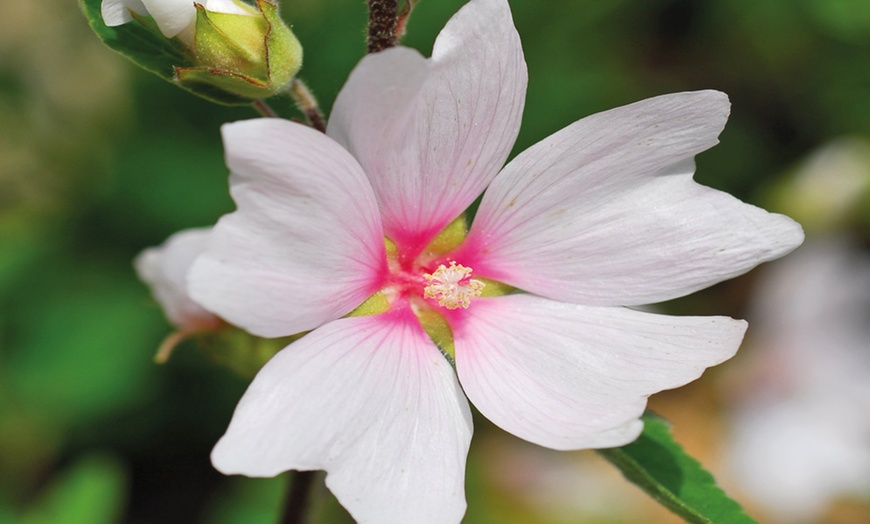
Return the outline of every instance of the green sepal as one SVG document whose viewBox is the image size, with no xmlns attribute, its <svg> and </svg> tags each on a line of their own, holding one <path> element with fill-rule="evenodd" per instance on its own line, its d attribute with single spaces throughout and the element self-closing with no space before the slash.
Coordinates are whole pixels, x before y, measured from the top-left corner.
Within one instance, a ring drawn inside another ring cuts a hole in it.
<svg viewBox="0 0 870 524">
<path fill-rule="evenodd" d="M 275 86 L 288 86 L 301 67 L 303 59 L 303 49 L 299 41 L 280 16 L 277 3 L 270 0 L 257 0 L 257 4 L 270 27 L 269 31 L 266 35 L 266 56 L 271 83 Z"/>
<path fill-rule="evenodd" d="M 415 313 L 421 325 L 426 333 L 453 366 L 455 361 L 455 344 L 452 330 L 447 321 L 439 312 L 429 308 L 419 308 Z"/>
<path fill-rule="evenodd" d="M 304 333 L 273 339 L 267 339 L 256 337 L 240 329 L 226 325 L 220 329 L 200 334 L 194 337 L 198 346 L 209 359 L 243 377 L 251 378 L 279 351 L 295 340 L 302 337 Z"/>
<path fill-rule="evenodd" d="M 483 278 L 478 278 L 476 279 L 484 283 L 484 287 L 481 292 L 481 297 L 496 297 L 514 293 L 517 292 L 517 288 L 494 280 Z"/>
<path fill-rule="evenodd" d="M 668 422 L 651 412 L 643 414 L 644 431 L 636 441 L 623 447 L 598 450 L 599 454 L 618 468 L 628 480 L 642 489 L 665 507 L 689 523 L 702 524 L 757 524 L 755 520 L 748 516 L 737 502 L 727 496 L 717 484 L 713 476 L 706 470 L 673 439 Z"/>
<path fill-rule="evenodd" d="M 196 3 L 195 41 L 194 48 L 196 63 L 208 66 L 201 69 L 227 70 L 256 79 L 265 84 L 268 79 L 268 66 L 265 53 L 266 45 L 266 35 L 270 30 L 270 26 L 265 17 L 211 12 L 207 12 L 203 5 Z"/>
<path fill-rule="evenodd" d="M 467 222 L 464 214 L 462 214 L 449 224 L 442 230 L 438 234 L 425 248 L 423 252 L 433 255 L 443 255 L 457 248 L 464 240 L 468 231 Z"/>
<path fill-rule="evenodd" d="M 393 241 L 386 237 L 384 237 L 385 251 L 388 259 L 396 259 L 398 255 L 398 249 L 397 245 Z"/>
<path fill-rule="evenodd" d="M 217 102 L 227 104 L 234 104 L 232 100 L 240 98 L 248 103 L 252 100 L 266 98 L 275 94 L 268 85 L 258 80 L 232 71 L 199 67 L 192 67 L 188 68 L 176 68 L 176 73 L 178 84 L 193 92 Z"/>
<path fill-rule="evenodd" d="M 352 311 L 346 315 L 346 317 L 363 316 L 369 316 L 383 313 L 389 310 L 390 304 L 386 296 L 382 292 L 378 292 L 368 297 L 365 301 Z"/>
</svg>

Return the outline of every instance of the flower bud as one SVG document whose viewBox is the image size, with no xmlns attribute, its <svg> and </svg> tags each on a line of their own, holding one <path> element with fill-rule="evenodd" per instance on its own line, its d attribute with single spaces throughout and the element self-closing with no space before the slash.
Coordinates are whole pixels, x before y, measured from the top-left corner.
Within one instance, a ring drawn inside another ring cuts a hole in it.
<svg viewBox="0 0 870 524">
<path fill-rule="evenodd" d="M 187 275 L 196 260 L 207 248 L 211 234 L 211 228 L 197 228 L 177 232 L 159 246 L 146 249 L 135 258 L 134 266 L 140 278 L 150 287 L 154 298 L 162 308 L 167 320 L 177 329 L 164 339 L 155 356 L 155 362 L 162 364 L 167 361 L 176 347 L 185 340 L 192 340 L 212 360 L 242 376 L 250 378 L 277 352 L 301 335 L 272 339 L 259 338 L 227 323 L 195 302 L 187 291 Z"/>
<path fill-rule="evenodd" d="M 286 89 L 302 64 L 302 48 L 295 36 L 280 17 L 275 0 L 257 0 L 256 7 L 238 0 L 204 0 L 197 2 L 190 0 L 102 0 L 101 13 L 106 26 L 114 27 L 135 20 L 168 38 L 177 38 L 187 50 L 188 63 L 172 64 L 176 81 L 186 88 L 207 98 L 230 103 L 269 97 Z"/>
</svg>

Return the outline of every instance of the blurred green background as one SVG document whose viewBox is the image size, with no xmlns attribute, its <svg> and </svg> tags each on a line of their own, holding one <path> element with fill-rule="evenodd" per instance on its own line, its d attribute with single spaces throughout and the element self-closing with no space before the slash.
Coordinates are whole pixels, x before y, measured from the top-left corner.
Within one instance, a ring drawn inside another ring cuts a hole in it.
<svg viewBox="0 0 870 524">
<path fill-rule="evenodd" d="M 73 0 L 5 1 L 0 15 L 0 523 L 274 523 L 286 479 L 260 480 L 221 477 L 207 459 L 246 383 L 187 344 L 164 366 L 153 365 L 152 354 L 170 328 L 130 266 L 135 254 L 183 228 L 209 225 L 231 208 L 219 134 L 220 123 L 257 116 L 253 109 L 220 107 L 199 99 L 137 68 L 98 42 Z M 697 179 L 753 203 L 793 214 L 813 236 L 845 231 L 863 241 L 867 238 L 867 165 L 862 180 L 842 197 L 828 201 L 825 182 L 807 189 L 795 180 L 794 168 L 813 151 L 843 136 L 870 138 L 870 2 L 839 0 L 723 0 L 704 2 L 685 0 L 511 0 L 515 21 L 523 41 L 530 79 L 523 126 L 514 154 L 585 115 L 663 93 L 708 88 L 724 90 L 732 99 L 732 115 L 719 146 L 699 157 Z M 668 514 L 630 490 L 614 504 L 612 493 L 577 509 L 517 496 L 524 483 L 500 482 L 507 474 L 571 461 L 580 473 L 559 485 L 588 497 L 619 480 L 591 453 L 560 454 L 523 445 L 479 419 L 472 448 L 468 478 L 469 523 L 631 522 L 639 519 L 670 523 Z M 364 53 L 365 6 L 362 0 L 282 0 L 282 12 L 306 49 L 302 74 L 327 112 L 353 65 Z M 678 422 L 676 432 L 691 452 L 715 461 L 716 413 L 715 371 L 699 383 L 655 401 L 662 414 Z M 743 315 L 754 278 L 752 274 L 665 306 L 674 313 Z M 428 55 L 435 35 L 463 0 L 421 0 L 413 14 L 405 42 Z M 282 114 L 293 115 L 289 100 L 272 102 Z"/>
</svg>

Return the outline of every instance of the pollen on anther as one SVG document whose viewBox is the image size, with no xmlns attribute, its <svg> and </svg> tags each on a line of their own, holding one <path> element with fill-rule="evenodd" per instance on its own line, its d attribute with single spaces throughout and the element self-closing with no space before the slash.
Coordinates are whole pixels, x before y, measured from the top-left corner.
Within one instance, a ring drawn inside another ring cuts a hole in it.
<svg viewBox="0 0 870 524">
<path fill-rule="evenodd" d="M 467 308 L 473 298 L 480 296 L 485 284 L 481 281 L 469 278 L 473 270 L 451 261 L 449 267 L 442 264 L 431 274 L 423 274 L 428 283 L 424 290 L 424 298 L 433 298 L 442 306 L 448 309 Z"/>
</svg>

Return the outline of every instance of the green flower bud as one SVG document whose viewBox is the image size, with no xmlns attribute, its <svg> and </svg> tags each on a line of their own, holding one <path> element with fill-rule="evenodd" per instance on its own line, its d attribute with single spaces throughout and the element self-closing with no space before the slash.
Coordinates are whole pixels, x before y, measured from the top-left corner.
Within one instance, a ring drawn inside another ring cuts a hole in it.
<svg viewBox="0 0 870 524">
<path fill-rule="evenodd" d="M 302 46 L 278 14 L 277 0 L 256 0 L 256 5 L 236 0 L 79 0 L 93 28 L 103 41 L 141 66 L 186 89 L 216 102 L 230 104 L 245 104 L 280 93 L 288 88 L 302 64 Z"/>
<path fill-rule="evenodd" d="M 174 67 L 176 78 L 181 84 L 195 92 L 203 92 L 214 99 L 222 92 L 249 99 L 262 99 L 286 90 L 302 63 L 302 46 L 280 17 L 277 4 L 270 0 L 257 0 L 259 10 L 252 15 L 231 13 L 209 12 L 202 4 L 196 4 L 196 14 L 193 43 L 193 67 Z"/>
</svg>

